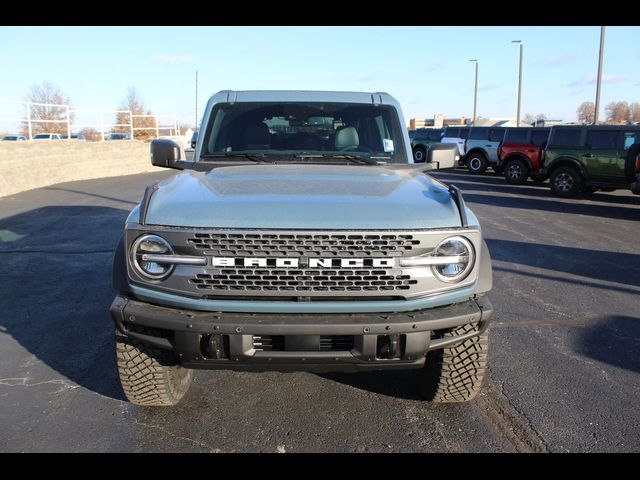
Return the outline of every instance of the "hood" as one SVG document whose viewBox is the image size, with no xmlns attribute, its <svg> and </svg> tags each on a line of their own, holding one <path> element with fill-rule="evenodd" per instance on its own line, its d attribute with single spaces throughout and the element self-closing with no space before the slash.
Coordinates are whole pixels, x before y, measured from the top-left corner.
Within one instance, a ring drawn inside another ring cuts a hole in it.
<svg viewBox="0 0 640 480">
<path fill-rule="evenodd" d="M 409 170 L 397 171 L 382 167 L 339 165 L 248 165 L 216 168 L 208 172 L 186 171 L 159 183 L 158 190 L 152 195 L 145 223 L 156 225 L 219 228 L 310 229 L 412 229 L 460 227 L 460 218 L 457 208 L 445 186 L 421 173 Z"/>
</svg>

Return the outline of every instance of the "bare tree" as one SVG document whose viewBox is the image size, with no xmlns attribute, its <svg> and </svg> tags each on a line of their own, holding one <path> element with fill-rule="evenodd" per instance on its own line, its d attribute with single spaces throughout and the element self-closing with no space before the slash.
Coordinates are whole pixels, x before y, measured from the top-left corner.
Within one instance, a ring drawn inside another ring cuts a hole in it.
<svg viewBox="0 0 640 480">
<path fill-rule="evenodd" d="M 630 121 L 634 123 L 636 122 L 640 122 L 640 103 L 636 102 L 634 102 L 629 105 L 630 115 Z"/>
<path fill-rule="evenodd" d="M 179 135 L 185 135 L 187 131 L 187 130 L 191 129 L 191 130 L 195 131 L 195 127 L 192 124 L 188 123 L 179 123 L 178 125 Z"/>
<path fill-rule="evenodd" d="M 87 141 L 100 141 L 101 139 L 101 134 L 96 129 L 88 127 L 86 127 L 79 131 L 80 135 L 81 134 L 85 137 Z"/>
<path fill-rule="evenodd" d="M 67 108 L 54 106 L 52 105 L 65 105 L 73 109 L 70 97 L 63 92 L 61 88 L 47 81 L 39 85 L 32 85 L 29 90 L 24 101 L 40 104 L 48 104 L 46 105 L 29 105 L 31 121 L 32 133 L 34 135 L 38 133 L 57 133 L 63 135 L 67 135 Z M 28 136 L 29 130 L 27 121 L 23 121 L 21 134 Z M 73 122 L 74 118 L 73 112 L 69 114 L 69 122 Z"/>
<path fill-rule="evenodd" d="M 526 124 L 530 124 L 534 123 L 535 119 L 535 118 L 532 114 L 528 113 L 524 113 L 526 114 L 523 116 L 522 122 Z"/>
<path fill-rule="evenodd" d="M 130 133 L 129 126 L 121 126 L 128 124 L 132 121 L 134 129 L 134 139 L 145 141 L 149 141 L 155 138 L 157 123 L 155 117 L 135 117 L 135 115 L 152 115 L 151 111 L 146 109 L 140 96 L 135 87 L 129 87 L 124 100 L 120 105 L 119 110 L 129 110 L 134 117 L 131 119 L 128 113 L 122 112 L 117 113 L 116 117 L 115 124 L 120 126 L 114 126 L 111 132 L 118 133 Z M 139 128 L 145 128 L 142 130 L 136 130 Z"/>
<path fill-rule="evenodd" d="M 593 124 L 595 117 L 595 104 L 590 101 L 582 102 L 576 111 L 578 122 L 585 124 Z"/>
<path fill-rule="evenodd" d="M 624 101 L 620 101 L 618 102 L 610 102 L 605 108 L 607 123 L 616 124 L 626 124 L 629 122 L 630 114 L 630 108 L 628 102 Z"/>
</svg>

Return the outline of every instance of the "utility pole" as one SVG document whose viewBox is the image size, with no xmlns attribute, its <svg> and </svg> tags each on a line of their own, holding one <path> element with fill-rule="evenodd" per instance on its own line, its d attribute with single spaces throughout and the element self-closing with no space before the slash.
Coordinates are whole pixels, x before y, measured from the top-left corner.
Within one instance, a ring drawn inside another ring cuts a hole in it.
<svg viewBox="0 0 640 480">
<path fill-rule="evenodd" d="M 195 129 L 198 130 L 198 72 L 196 69 L 195 82 Z"/>
<path fill-rule="evenodd" d="M 595 111 L 594 114 L 594 125 L 597 125 L 598 121 L 599 108 L 600 98 L 601 82 L 602 74 L 603 54 L 604 50 L 605 26 L 601 26 L 600 45 L 597 80 L 596 89 Z"/>
<path fill-rule="evenodd" d="M 518 88 L 517 111 L 517 127 L 520 127 L 521 98 L 522 73 L 523 59 L 523 42 L 520 40 L 515 40 L 511 43 L 518 43 L 520 48 L 519 49 L 519 73 Z"/>
<path fill-rule="evenodd" d="M 476 59 L 471 59 L 470 62 L 474 62 L 475 64 L 475 73 L 474 94 L 474 98 L 473 115 L 472 124 L 475 125 L 476 117 L 477 98 L 478 78 L 478 60 Z"/>
</svg>

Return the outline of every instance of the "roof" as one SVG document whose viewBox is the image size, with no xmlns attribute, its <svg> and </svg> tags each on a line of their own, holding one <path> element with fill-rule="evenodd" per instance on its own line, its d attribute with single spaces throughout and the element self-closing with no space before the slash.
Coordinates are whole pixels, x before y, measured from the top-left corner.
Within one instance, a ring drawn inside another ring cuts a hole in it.
<svg viewBox="0 0 640 480">
<path fill-rule="evenodd" d="M 287 101 L 294 102 L 301 102 L 305 101 L 312 102 L 358 103 L 375 104 L 384 104 L 388 105 L 397 103 L 395 99 L 387 93 L 381 92 L 366 92 L 332 91 L 290 90 L 251 90 L 241 91 L 223 90 L 214 95 L 217 97 L 226 97 L 226 102 L 259 102 L 268 101 L 283 102 Z"/>
</svg>

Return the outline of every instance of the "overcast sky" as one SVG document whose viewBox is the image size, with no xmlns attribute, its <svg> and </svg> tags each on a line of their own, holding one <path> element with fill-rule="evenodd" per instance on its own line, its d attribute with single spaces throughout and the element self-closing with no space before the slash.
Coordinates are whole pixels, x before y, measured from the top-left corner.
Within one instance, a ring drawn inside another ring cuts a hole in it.
<svg viewBox="0 0 640 480">
<path fill-rule="evenodd" d="M 0 27 L 0 54 L 2 69 L 0 77 L 0 99 L 23 100 L 30 86 L 46 80 L 58 85 L 69 95 L 77 109 L 116 109 L 121 102 L 128 86 L 136 86 L 146 105 L 155 113 L 177 115 L 181 121 L 195 123 L 195 70 L 199 72 L 199 112 L 201 116 L 208 96 L 222 89 L 286 89 L 384 91 L 396 97 L 402 104 L 406 119 L 431 117 L 437 113 L 458 117 L 473 115 L 473 57 L 479 60 L 478 115 L 486 117 L 515 117 L 518 74 L 518 48 L 511 40 L 524 40 L 522 113 L 544 113 L 550 118 L 574 120 L 576 108 L 582 101 L 595 99 L 595 93 L 600 27 L 148 27 Z M 614 100 L 640 101 L 640 27 L 615 27 L 607 27 L 601 105 Z M 7 109 L 0 101 L 0 118 Z"/>
</svg>

